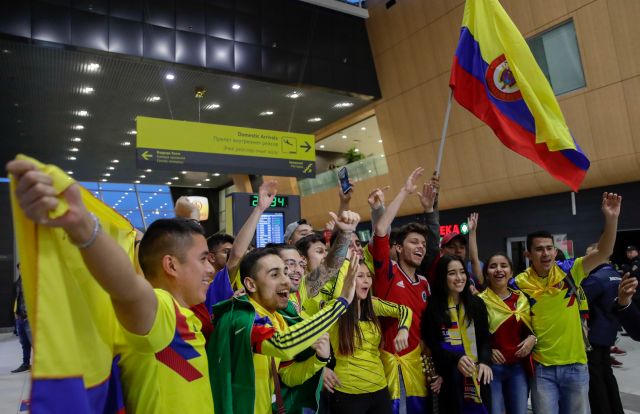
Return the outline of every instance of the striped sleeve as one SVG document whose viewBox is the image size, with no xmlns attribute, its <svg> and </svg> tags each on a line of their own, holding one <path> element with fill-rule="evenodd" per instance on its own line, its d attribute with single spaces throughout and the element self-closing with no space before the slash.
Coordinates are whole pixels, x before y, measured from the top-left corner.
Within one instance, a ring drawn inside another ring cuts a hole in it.
<svg viewBox="0 0 640 414">
<path fill-rule="evenodd" d="M 285 360 L 291 360 L 299 353 L 310 346 L 323 334 L 328 331 L 331 327 L 347 309 L 348 303 L 344 298 L 340 297 L 334 301 L 330 302 L 321 310 L 312 317 L 289 327 L 283 331 L 277 331 L 271 336 L 256 347 L 256 351 L 262 354 L 271 356 Z"/>
<path fill-rule="evenodd" d="M 408 328 L 411 326 L 412 318 L 412 311 L 408 307 L 373 297 L 373 305 L 374 313 L 378 316 L 397 318 L 399 322 L 398 329 L 403 328 Z"/>
</svg>

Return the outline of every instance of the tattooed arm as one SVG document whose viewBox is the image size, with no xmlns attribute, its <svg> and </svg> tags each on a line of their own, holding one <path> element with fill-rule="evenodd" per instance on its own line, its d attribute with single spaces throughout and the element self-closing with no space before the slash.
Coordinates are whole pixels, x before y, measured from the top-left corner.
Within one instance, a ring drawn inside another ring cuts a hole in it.
<svg viewBox="0 0 640 414">
<path fill-rule="evenodd" d="M 332 278 L 336 277 L 346 257 L 351 240 L 352 234 L 360 220 L 360 216 L 356 213 L 351 211 L 343 211 L 339 217 L 332 213 L 330 213 L 336 224 L 335 227 L 339 232 L 327 256 L 318 268 L 311 272 L 306 278 L 306 282 L 307 292 L 309 297 L 315 297 L 323 286 Z"/>
</svg>

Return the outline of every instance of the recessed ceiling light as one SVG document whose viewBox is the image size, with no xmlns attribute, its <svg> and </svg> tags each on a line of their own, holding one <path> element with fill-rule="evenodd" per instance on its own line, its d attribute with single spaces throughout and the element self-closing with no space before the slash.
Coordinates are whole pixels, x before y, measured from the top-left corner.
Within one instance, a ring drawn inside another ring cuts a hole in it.
<svg viewBox="0 0 640 414">
<path fill-rule="evenodd" d="M 342 135 L 341 137 L 342 139 L 346 139 L 347 137 L 347 135 Z"/>
<path fill-rule="evenodd" d="M 75 130 L 83 130 L 84 128 L 84 126 L 80 124 L 72 126 L 72 129 Z"/>
<path fill-rule="evenodd" d="M 232 89 L 235 90 L 239 90 L 241 87 L 241 85 L 236 83 L 235 82 L 232 86 Z"/>
<path fill-rule="evenodd" d="M 319 148 L 324 149 L 325 147 L 325 145 L 323 144 L 319 146 L 321 147 Z"/>
<path fill-rule="evenodd" d="M 74 137 L 70 139 L 72 140 L 70 141 L 75 142 L 80 142 L 83 140 L 79 137 Z"/>
<path fill-rule="evenodd" d="M 302 93 L 297 91 L 294 91 L 290 93 L 285 96 L 292 99 L 296 99 L 302 96 Z"/>
<path fill-rule="evenodd" d="M 139 184 L 141 182 L 139 180 L 135 180 L 134 182 L 135 184 Z"/>
<path fill-rule="evenodd" d="M 83 94 L 92 94 L 94 92 L 94 88 L 92 87 L 81 87 L 79 90 L 80 93 Z"/>
<path fill-rule="evenodd" d="M 314 117 L 309 119 L 308 118 L 308 122 L 315 123 L 315 122 L 319 122 L 323 119 L 319 117 Z"/>
<path fill-rule="evenodd" d="M 147 177 L 144 175 L 141 175 L 138 177 L 143 179 Z"/>
<path fill-rule="evenodd" d="M 177 180 L 180 178 L 178 177 L 173 177 L 172 180 Z"/>
<path fill-rule="evenodd" d="M 75 173 L 72 171 L 67 171 L 68 176 L 69 175 L 73 175 Z"/>
<path fill-rule="evenodd" d="M 165 76 L 166 79 L 169 80 L 173 80 L 175 79 L 175 75 L 171 73 L 167 73 Z"/>
<path fill-rule="evenodd" d="M 173 182 L 169 181 L 164 184 L 168 185 L 172 185 L 172 183 Z"/>
<path fill-rule="evenodd" d="M 137 133 L 137 132 L 134 128 L 133 130 L 129 130 L 127 133 L 127 134 L 132 135 L 136 135 Z"/>
<path fill-rule="evenodd" d="M 113 159 L 112 161 L 111 159 L 111 163 L 119 163 L 119 160 L 117 159 Z"/>
<path fill-rule="evenodd" d="M 201 183 L 197 183 L 196 186 L 202 186 L 202 184 Z"/>
<path fill-rule="evenodd" d="M 219 177 L 220 175 L 220 173 L 213 173 L 214 178 L 215 177 Z"/>
<path fill-rule="evenodd" d="M 8 49 L 3 49 L 2 52 L 6 54 L 8 54 L 12 52 Z"/>
<path fill-rule="evenodd" d="M 216 103 L 210 103 L 212 104 L 205 105 L 204 108 L 206 110 L 212 110 L 220 108 L 220 104 Z"/>
<path fill-rule="evenodd" d="M 96 72 L 100 69 L 100 65 L 98 63 L 92 62 L 88 64 L 86 64 L 84 65 L 84 69 L 87 71 L 92 72 Z"/>
<path fill-rule="evenodd" d="M 108 166 L 107 169 L 109 170 L 113 170 L 111 171 L 115 170 L 115 167 L 112 166 Z"/>
<path fill-rule="evenodd" d="M 153 196 L 157 196 L 157 193 L 153 193 Z"/>
<path fill-rule="evenodd" d="M 366 130 L 366 127 L 362 126 L 364 127 L 361 127 L 362 132 L 363 131 Z"/>
<path fill-rule="evenodd" d="M 120 144 L 123 146 L 130 146 L 131 144 L 131 142 L 129 141 L 125 141 Z"/>
<path fill-rule="evenodd" d="M 146 169 L 145 172 L 150 173 L 148 172 L 152 172 L 152 169 Z"/>
<path fill-rule="evenodd" d="M 187 175 L 187 171 L 181 171 L 181 174 L 185 175 L 186 173 Z"/>
<path fill-rule="evenodd" d="M 71 156 L 67 157 L 68 160 L 75 161 L 77 158 L 74 156 Z"/>
<path fill-rule="evenodd" d="M 269 116 L 274 114 L 274 112 L 269 110 L 268 111 L 264 111 L 259 114 L 261 116 Z"/>
<path fill-rule="evenodd" d="M 383 158 L 386 156 L 383 154 L 381 154 L 380 157 Z"/>
<path fill-rule="evenodd" d="M 87 117 L 89 115 L 88 111 L 84 110 L 79 110 L 74 112 L 75 115 L 83 117 Z"/>
<path fill-rule="evenodd" d="M 368 170 L 368 173 L 372 173 L 372 170 Z"/>
<path fill-rule="evenodd" d="M 339 102 L 334 105 L 334 108 L 338 108 L 337 109 L 350 107 L 354 105 L 352 102 Z"/>
<path fill-rule="evenodd" d="M 357 148 L 356 147 L 354 151 L 356 152 L 358 152 L 361 151 Z"/>
<path fill-rule="evenodd" d="M 106 182 L 109 181 L 105 178 L 101 179 L 102 182 Z"/>
<path fill-rule="evenodd" d="M 103 176 L 108 177 L 112 176 L 111 175 L 110 173 L 104 173 Z"/>
<path fill-rule="evenodd" d="M 384 140 L 380 139 L 379 138 L 378 143 L 382 143 L 383 141 Z"/>
<path fill-rule="evenodd" d="M 79 149 L 75 147 L 73 147 L 69 148 L 69 151 L 72 152 L 78 152 L 79 150 Z"/>
<path fill-rule="evenodd" d="M 210 182 L 210 179 L 208 178 L 205 179 L 206 182 Z"/>
<path fill-rule="evenodd" d="M 157 102 L 161 100 L 160 96 L 154 95 L 149 97 L 145 100 L 148 102 Z"/>
</svg>

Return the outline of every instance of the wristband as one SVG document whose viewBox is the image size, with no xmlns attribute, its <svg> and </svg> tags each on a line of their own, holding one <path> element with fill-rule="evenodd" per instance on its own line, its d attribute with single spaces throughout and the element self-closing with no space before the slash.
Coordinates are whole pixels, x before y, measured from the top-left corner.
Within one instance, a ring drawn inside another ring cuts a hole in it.
<svg viewBox="0 0 640 414">
<path fill-rule="evenodd" d="M 327 364 L 331 361 L 331 356 L 324 358 L 316 354 L 316 358 L 321 362 Z"/>
<path fill-rule="evenodd" d="M 89 239 L 85 242 L 81 243 L 77 243 L 72 240 L 71 239 L 72 244 L 73 244 L 80 249 L 85 249 L 91 246 L 95 241 L 99 232 L 100 232 L 101 228 L 101 226 L 98 218 L 93 213 L 89 213 L 91 217 L 94 222 L 94 227 L 91 235 Z"/>
</svg>

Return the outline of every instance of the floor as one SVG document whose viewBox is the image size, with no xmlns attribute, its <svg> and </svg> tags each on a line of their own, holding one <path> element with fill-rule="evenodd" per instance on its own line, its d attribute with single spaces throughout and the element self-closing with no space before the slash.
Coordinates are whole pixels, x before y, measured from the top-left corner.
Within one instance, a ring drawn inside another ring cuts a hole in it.
<svg viewBox="0 0 640 414">
<path fill-rule="evenodd" d="M 25 402 L 29 397 L 29 372 L 15 374 L 9 373 L 21 364 L 21 349 L 17 337 L 10 333 L 0 333 L 0 413 L 5 414 L 23 413 L 27 411 Z M 623 404 L 627 414 L 640 414 L 640 342 L 635 342 L 627 337 L 622 337 L 617 345 L 628 352 L 628 354 L 617 358 L 625 365 L 621 368 L 613 369 L 618 381 Z"/>
</svg>

